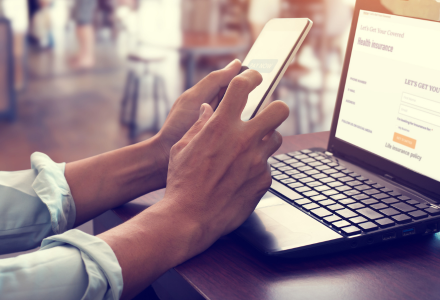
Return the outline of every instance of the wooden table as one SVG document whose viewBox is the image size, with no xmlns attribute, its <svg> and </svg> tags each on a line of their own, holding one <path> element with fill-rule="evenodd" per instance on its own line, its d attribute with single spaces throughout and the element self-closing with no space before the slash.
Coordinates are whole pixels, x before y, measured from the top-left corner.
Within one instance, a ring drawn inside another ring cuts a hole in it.
<svg viewBox="0 0 440 300">
<path fill-rule="evenodd" d="M 353 251 L 299 260 L 264 257 L 232 234 L 222 238 L 203 253 L 169 271 L 153 285 L 162 299 L 248 299 L 326 299 L 440 299 L 440 234 L 417 238 L 410 238 L 364 249 L 354 249 Z M 96 224 L 98 232 L 125 221 L 160 199 L 163 194 L 163 190 L 144 196 L 98 218 Z M 278 153 L 287 152 L 314 147 L 326 148 L 329 134 L 324 132 L 311 134 L 286 137 Z"/>
</svg>

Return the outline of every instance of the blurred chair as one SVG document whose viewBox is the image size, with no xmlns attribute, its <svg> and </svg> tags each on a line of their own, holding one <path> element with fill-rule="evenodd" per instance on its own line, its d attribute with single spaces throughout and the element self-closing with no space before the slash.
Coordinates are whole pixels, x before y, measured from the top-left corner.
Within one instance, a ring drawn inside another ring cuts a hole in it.
<svg viewBox="0 0 440 300">
<path fill-rule="evenodd" d="M 11 25 L 9 20 L 0 17 L 0 117 L 9 120 L 14 120 L 16 115 L 15 89 L 14 86 L 14 62 L 12 52 L 13 54 L 13 43 Z"/>
<path fill-rule="evenodd" d="M 160 115 L 159 106 L 164 104 L 166 116 L 170 110 L 170 104 L 166 88 L 165 80 L 160 69 L 162 65 L 168 58 L 166 51 L 161 47 L 160 43 L 154 43 L 155 41 L 151 41 L 152 29 L 155 24 L 147 23 L 143 23 L 146 16 L 145 11 L 149 9 L 157 10 L 161 1 L 157 0 L 145 0 L 140 2 L 138 9 L 131 15 L 132 20 L 126 20 L 130 23 L 125 24 L 125 29 L 129 33 L 132 44 L 127 53 L 128 70 L 121 105 L 121 112 L 120 117 L 121 123 L 128 126 L 129 130 L 129 139 L 134 140 L 141 132 L 138 121 L 140 93 L 141 86 L 143 86 L 145 92 L 152 91 L 153 109 L 153 125 L 152 130 L 157 132 L 160 128 Z M 137 29 L 142 27 L 142 31 Z"/>
</svg>

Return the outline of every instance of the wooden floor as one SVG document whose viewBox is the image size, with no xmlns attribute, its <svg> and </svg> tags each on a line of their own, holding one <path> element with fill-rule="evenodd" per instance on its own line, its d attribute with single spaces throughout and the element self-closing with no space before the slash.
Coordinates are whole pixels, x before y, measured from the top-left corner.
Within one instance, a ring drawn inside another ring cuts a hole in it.
<svg viewBox="0 0 440 300">
<path fill-rule="evenodd" d="M 12 123 L 0 122 L 0 170 L 7 171 L 26 169 L 30 168 L 30 155 L 37 150 L 47 154 L 57 162 L 69 162 L 119 148 L 128 144 L 126 129 L 120 125 L 118 117 L 122 92 L 125 78 L 125 72 L 124 61 L 111 51 L 101 49 L 99 54 L 96 68 L 90 71 L 77 72 L 68 69 L 65 56 L 56 56 L 51 52 L 30 52 L 28 58 L 28 81 L 25 89 L 17 95 L 18 116 L 16 121 Z"/>
</svg>

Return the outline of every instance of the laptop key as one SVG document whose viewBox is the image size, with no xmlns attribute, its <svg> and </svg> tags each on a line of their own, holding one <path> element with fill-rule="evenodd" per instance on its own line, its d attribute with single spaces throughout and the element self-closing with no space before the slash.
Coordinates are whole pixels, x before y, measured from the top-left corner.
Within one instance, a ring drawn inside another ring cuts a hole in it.
<svg viewBox="0 0 440 300">
<path fill-rule="evenodd" d="M 338 194 L 338 191 L 332 189 L 332 190 L 323 191 L 322 194 L 326 195 L 327 196 Z"/>
<path fill-rule="evenodd" d="M 382 199 L 390 197 L 388 195 L 384 193 L 382 193 L 378 194 L 372 195 L 372 197 L 379 200 Z"/>
<path fill-rule="evenodd" d="M 310 191 L 312 190 L 308 187 L 304 186 L 296 188 L 295 187 L 295 191 L 302 193 L 305 192 Z"/>
<path fill-rule="evenodd" d="M 312 200 L 315 201 L 320 201 L 328 199 L 328 198 L 322 195 L 318 195 L 318 196 L 311 197 Z"/>
<path fill-rule="evenodd" d="M 330 197 L 335 200 L 339 200 L 347 198 L 345 195 L 341 194 L 337 194 L 335 195 L 331 195 Z"/>
<path fill-rule="evenodd" d="M 332 227 L 333 226 L 337 228 L 341 228 L 352 225 L 347 221 L 343 220 L 340 221 L 338 221 L 334 223 L 332 223 Z"/>
<path fill-rule="evenodd" d="M 407 213 L 413 218 L 417 220 L 420 219 L 428 217 L 428 214 L 420 210 L 417 210 L 415 211 Z"/>
<path fill-rule="evenodd" d="M 309 154 L 307 154 L 311 157 L 316 157 L 320 155 L 319 153 L 313 152 Z"/>
<path fill-rule="evenodd" d="M 322 183 L 321 183 L 317 181 L 312 181 L 314 182 L 308 182 L 306 185 L 310 187 L 313 187 L 322 186 Z"/>
<path fill-rule="evenodd" d="M 274 164 L 273 163 L 272 167 L 279 168 L 287 165 L 281 162 L 279 162 Z"/>
<path fill-rule="evenodd" d="M 270 188 L 274 190 L 280 194 L 291 200 L 295 200 L 298 199 L 303 198 L 302 196 L 294 191 L 288 187 L 279 182 L 275 181 L 277 180 L 272 180 L 272 184 Z"/>
<path fill-rule="evenodd" d="M 397 198 L 400 200 L 405 201 L 411 200 L 412 199 L 406 196 L 401 196 Z"/>
<path fill-rule="evenodd" d="M 313 152 L 313 151 L 309 149 L 303 149 L 305 150 L 301 150 L 300 152 L 306 154 L 314 153 Z"/>
<path fill-rule="evenodd" d="M 305 171 L 312 170 L 313 170 L 312 167 L 308 166 L 305 166 L 297 168 L 299 170 L 303 172 Z"/>
<path fill-rule="evenodd" d="M 338 221 L 342 220 L 341 219 L 341 218 L 335 215 L 332 215 L 324 218 L 324 222 L 328 223 L 332 223 Z"/>
<path fill-rule="evenodd" d="M 345 191 L 344 194 L 348 196 L 353 196 L 359 194 L 360 194 L 360 192 L 356 190 L 348 190 L 350 191 Z"/>
<path fill-rule="evenodd" d="M 307 175 L 300 173 L 298 174 L 291 175 L 291 177 L 295 179 L 299 179 L 307 177 Z"/>
<path fill-rule="evenodd" d="M 273 178 L 279 181 L 283 179 L 288 179 L 289 177 L 288 175 L 282 174 L 283 175 L 279 175 L 273 176 Z"/>
<path fill-rule="evenodd" d="M 292 170 L 294 169 L 290 166 L 286 166 L 278 168 L 279 171 L 283 171 L 283 172 L 291 170 Z"/>
<path fill-rule="evenodd" d="M 341 192 L 353 189 L 351 187 L 346 185 L 341 185 L 343 186 L 336 187 L 336 191 L 337 190 Z"/>
<path fill-rule="evenodd" d="M 348 175 L 354 178 L 361 176 L 360 175 L 354 172 L 350 173 L 348 173 Z"/>
<path fill-rule="evenodd" d="M 388 208 L 386 209 L 380 210 L 381 213 L 387 216 L 391 216 L 395 215 L 400 214 L 400 212 L 392 208 Z"/>
<path fill-rule="evenodd" d="M 342 232 L 349 236 L 359 234 L 361 233 L 361 231 L 358 227 L 354 226 L 348 226 L 350 227 L 345 227 L 341 229 Z"/>
<path fill-rule="evenodd" d="M 343 170 L 347 169 L 343 166 L 338 166 L 336 167 L 333 168 L 340 171 Z"/>
<path fill-rule="evenodd" d="M 336 215 L 337 214 L 342 217 L 342 218 L 347 219 L 358 216 L 358 214 L 354 212 L 349 209 L 345 208 L 347 209 L 344 209 L 336 211 Z"/>
<path fill-rule="evenodd" d="M 312 175 L 319 174 L 321 173 L 317 170 L 311 169 L 313 170 L 308 170 L 304 172 L 306 174 L 310 176 Z"/>
<path fill-rule="evenodd" d="M 407 212 L 412 211 L 417 209 L 415 208 L 414 207 L 404 203 L 394 203 L 396 204 L 392 204 L 391 206 L 401 211 L 402 212 Z"/>
<path fill-rule="evenodd" d="M 311 203 L 312 202 L 308 199 L 306 199 L 302 198 L 304 199 L 295 200 L 294 203 L 298 204 L 296 205 L 302 205 L 300 206 L 307 204 Z"/>
<path fill-rule="evenodd" d="M 414 205 L 418 208 L 421 209 L 425 209 L 431 206 L 427 205 L 429 204 L 421 203 L 423 204 Z"/>
<path fill-rule="evenodd" d="M 349 185 L 350 186 L 354 186 L 352 187 L 363 184 L 359 181 L 355 180 L 353 181 L 345 183 Z"/>
<path fill-rule="evenodd" d="M 289 156 L 295 156 L 303 154 L 299 151 L 295 151 L 287 153 Z"/>
<path fill-rule="evenodd" d="M 361 202 L 366 205 L 370 206 L 370 205 L 379 203 L 377 200 L 369 198 L 369 199 L 362 200 Z"/>
<path fill-rule="evenodd" d="M 365 222 L 367 223 L 358 224 L 359 228 L 360 226 L 362 230 L 367 232 L 377 230 L 379 227 L 375 224 L 371 222 Z"/>
<path fill-rule="evenodd" d="M 315 159 L 318 160 L 322 160 L 326 159 L 324 156 L 320 155 L 318 156 L 316 156 Z"/>
<path fill-rule="evenodd" d="M 353 218 L 349 219 L 350 222 L 357 224 L 365 222 L 369 221 L 368 220 L 361 216 L 360 216 Z"/>
<path fill-rule="evenodd" d="M 386 199 L 381 199 L 382 202 L 389 205 L 394 203 L 398 203 L 400 201 L 395 198 L 388 198 Z"/>
<path fill-rule="evenodd" d="M 353 203 L 355 204 L 351 204 L 347 205 L 347 207 L 354 210 L 358 209 L 363 208 L 366 206 L 360 203 Z"/>
<path fill-rule="evenodd" d="M 271 174 L 272 176 L 281 175 L 282 173 L 282 172 L 275 170 L 277 171 L 272 171 Z"/>
<path fill-rule="evenodd" d="M 370 205 L 370 207 L 376 210 L 378 210 L 388 208 L 388 206 L 382 203 L 380 203 L 376 204 Z"/>
<path fill-rule="evenodd" d="M 316 209 L 314 208 L 319 208 L 319 205 L 315 203 L 311 203 L 309 204 L 308 204 L 301 206 L 305 209 L 310 211 L 311 210 Z"/>
<path fill-rule="evenodd" d="M 334 173 L 330 175 L 331 177 L 336 178 L 344 177 L 345 175 L 345 174 L 338 172 L 340 173 Z"/>
<path fill-rule="evenodd" d="M 295 155 L 294 157 L 295 159 L 299 159 L 299 160 L 308 158 L 308 156 L 304 154 L 299 154 L 301 155 Z"/>
<path fill-rule="evenodd" d="M 325 191 L 331 189 L 331 188 L 325 185 L 321 185 L 314 188 L 314 189 L 318 191 Z"/>
<path fill-rule="evenodd" d="M 316 160 L 310 157 L 300 160 L 305 163 L 317 162 L 316 161 Z"/>
<path fill-rule="evenodd" d="M 380 190 L 383 191 L 381 192 L 388 193 L 394 191 L 388 188 L 384 188 Z"/>
<path fill-rule="evenodd" d="M 357 202 L 352 199 L 344 199 L 342 200 L 337 201 L 341 204 L 346 205 L 351 204 Z"/>
<path fill-rule="evenodd" d="M 395 225 L 395 222 L 392 220 L 388 218 L 381 218 L 383 219 L 375 220 L 376 224 L 377 222 L 381 228 L 385 228 L 390 227 Z"/>
<path fill-rule="evenodd" d="M 309 211 L 314 215 L 320 218 L 322 218 L 332 215 L 332 213 L 326 209 L 324 208 L 319 208 Z"/>
<path fill-rule="evenodd" d="M 295 183 L 288 184 L 289 187 L 293 189 L 299 187 L 304 186 L 303 184 L 299 182 L 295 182 Z"/>
<path fill-rule="evenodd" d="M 307 197 L 311 197 L 314 196 L 319 195 L 319 193 L 315 191 L 308 191 L 310 192 L 306 192 L 302 194 Z"/>
<path fill-rule="evenodd" d="M 326 178 L 319 179 L 321 182 L 326 183 L 332 182 L 336 180 L 335 179 L 330 177 L 326 177 Z"/>
<path fill-rule="evenodd" d="M 343 184 L 343 183 L 336 181 L 328 183 L 329 186 L 334 187 L 342 186 Z"/>
<path fill-rule="evenodd" d="M 360 191 L 364 191 L 365 190 L 370 189 L 370 186 L 366 185 L 358 185 L 360 186 L 356 186 L 355 188 Z"/>
<path fill-rule="evenodd" d="M 356 212 L 370 219 L 374 220 L 377 219 L 385 217 L 381 214 L 375 211 L 370 208 L 363 208 L 356 211 Z"/>
<path fill-rule="evenodd" d="M 429 215 L 433 216 L 438 215 L 440 214 L 440 210 L 436 209 L 432 207 L 428 208 L 423 210 L 429 214 Z"/>
<path fill-rule="evenodd" d="M 290 183 L 293 183 L 297 181 L 291 178 L 287 178 L 289 179 L 285 179 L 281 180 L 282 183 L 286 185 Z"/>
<path fill-rule="evenodd" d="M 291 164 L 289 165 L 295 168 L 298 168 L 304 166 L 305 166 L 305 164 L 301 162 L 296 163 Z"/>
<path fill-rule="evenodd" d="M 315 167 L 316 169 L 321 171 L 325 170 L 330 169 L 330 167 L 326 165 L 322 165 Z"/>
<path fill-rule="evenodd" d="M 364 184 L 371 185 L 377 184 L 373 181 L 369 180 L 367 181 L 365 181 Z"/>
<path fill-rule="evenodd" d="M 384 186 L 380 184 L 374 184 L 373 187 L 377 189 L 381 189 L 385 187 Z"/>
<path fill-rule="evenodd" d="M 410 200 L 405 202 L 411 205 L 412 205 L 420 204 L 420 202 L 416 200 Z"/>
<path fill-rule="evenodd" d="M 348 176 L 344 176 L 346 177 L 342 177 L 338 178 L 339 181 L 344 182 L 348 182 L 353 180 L 354 179 Z"/>
<path fill-rule="evenodd" d="M 290 160 L 285 160 L 284 163 L 289 164 L 291 164 L 299 162 L 299 161 L 293 158 L 288 159 Z"/>
<path fill-rule="evenodd" d="M 338 173 L 338 171 L 334 169 L 330 168 L 330 169 L 323 170 L 322 172 L 329 175 L 334 173 Z"/>
<path fill-rule="evenodd" d="M 369 197 L 369 196 L 362 194 L 358 195 L 356 195 L 351 198 L 353 198 L 357 200 L 359 200 L 368 199 Z"/>
<path fill-rule="evenodd" d="M 324 206 L 328 206 L 336 204 L 336 202 L 332 200 L 328 199 L 326 200 L 321 201 L 320 200 L 319 205 Z"/>
<path fill-rule="evenodd" d="M 362 176 L 360 176 L 355 178 L 359 181 L 367 181 L 368 179 Z"/>
<path fill-rule="evenodd" d="M 338 163 L 334 162 L 330 162 L 332 163 L 327 163 L 328 166 L 334 167 L 338 166 Z"/>
<path fill-rule="evenodd" d="M 398 224 L 404 224 L 409 223 L 413 220 L 411 218 L 404 214 L 399 214 L 401 215 L 392 216 L 391 218 L 395 220 Z"/>
<path fill-rule="evenodd" d="M 372 195 L 380 193 L 377 189 L 371 189 L 367 190 L 365 190 L 362 192 L 368 195 Z"/>
<path fill-rule="evenodd" d="M 318 179 L 329 177 L 327 175 L 320 173 L 318 174 L 312 175 L 313 178 Z"/>
<path fill-rule="evenodd" d="M 352 173 L 352 171 L 348 169 L 346 169 L 344 170 L 340 171 L 346 174 Z"/>
<path fill-rule="evenodd" d="M 305 177 L 307 178 L 303 178 L 299 179 L 300 182 L 305 183 L 313 182 L 314 180 L 314 179 L 310 177 Z"/>
<path fill-rule="evenodd" d="M 297 170 L 290 170 L 288 171 L 284 171 L 285 174 L 292 175 L 298 174 L 301 173 Z"/>
<path fill-rule="evenodd" d="M 335 204 L 335 205 L 328 206 L 327 209 L 329 209 L 333 211 L 335 211 L 340 210 L 345 208 L 343 206 L 339 204 Z"/>
</svg>

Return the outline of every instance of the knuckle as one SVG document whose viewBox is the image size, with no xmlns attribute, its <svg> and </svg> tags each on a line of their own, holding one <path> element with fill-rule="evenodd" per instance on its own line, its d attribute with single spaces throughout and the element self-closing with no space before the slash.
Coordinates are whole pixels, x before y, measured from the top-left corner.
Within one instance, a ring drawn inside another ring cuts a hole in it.
<svg viewBox="0 0 440 300">
<path fill-rule="evenodd" d="M 210 73 L 206 76 L 206 79 L 209 81 L 214 81 L 218 80 L 220 73 L 220 72 L 221 71 L 217 70 L 215 71 L 214 71 Z"/>
<path fill-rule="evenodd" d="M 232 80 L 230 85 L 231 87 L 231 89 L 241 90 L 245 90 L 249 89 L 250 85 L 250 80 L 247 78 L 243 76 L 237 76 Z"/>
<path fill-rule="evenodd" d="M 171 147 L 170 152 L 170 156 L 175 156 L 181 152 L 185 147 L 187 144 L 187 143 L 183 141 L 179 141 Z"/>
</svg>

